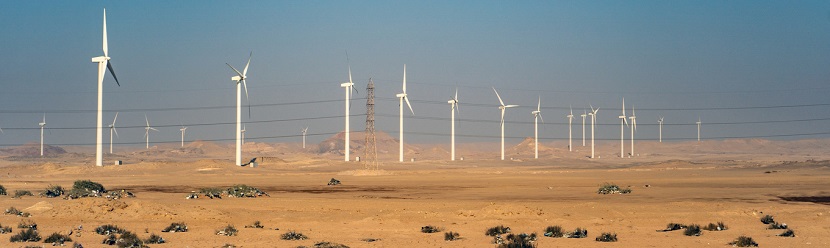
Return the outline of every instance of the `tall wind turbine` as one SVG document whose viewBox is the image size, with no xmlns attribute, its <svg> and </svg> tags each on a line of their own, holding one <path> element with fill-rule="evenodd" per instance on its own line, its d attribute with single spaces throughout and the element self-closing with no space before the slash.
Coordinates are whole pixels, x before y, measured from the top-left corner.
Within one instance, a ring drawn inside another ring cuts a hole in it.
<svg viewBox="0 0 830 248">
<path fill-rule="evenodd" d="M 345 126 L 344 131 L 345 135 L 344 139 L 345 147 L 345 154 L 344 161 L 350 161 L 350 123 L 349 118 L 350 102 L 352 95 L 352 93 L 356 91 L 354 87 L 354 83 L 352 81 L 352 77 L 350 67 L 348 64 L 348 71 L 349 81 L 340 84 L 340 87 L 345 88 Z"/>
<path fill-rule="evenodd" d="M 309 127 L 306 127 L 302 129 L 302 139 L 303 143 L 302 144 L 302 148 L 306 148 L 306 135 L 308 128 Z"/>
<path fill-rule="evenodd" d="M 181 129 L 180 127 L 181 137 L 181 147 L 185 146 L 184 145 L 184 139 L 187 127 L 183 126 L 182 127 Z"/>
<path fill-rule="evenodd" d="M 115 80 L 118 86 L 120 86 L 111 63 L 109 63 L 110 58 L 108 54 L 107 30 L 106 25 L 106 9 L 104 9 L 103 20 L 103 44 L 102 46 L 104 55 L 102 56 L 94 57 L 90 60 L 94 63 L 98 63 L 98 81 L 97 104 L 96 137 L 96 166 L 103 166 L 103 152 L 102 141 L 103 137 L 102 130 L 103 115 L 102 111 L 103 101 L 103 80 L 106 73 L 105 71 L 108 70 Z"/>
<path fill-rule="evenodd" d="M 534 116 L 534 132 L 535 138 L 534 136 L 535 148 L 535 159 L 538 159 L 538 120 L 541 119 L 543 123 L 544 121 L 541 115 L 541 111 L 540 109 L 541 103 L 541 99 L 540 95 L 538 101 L 537 106 L 537 110 L 531 112 Z"/>
<path fill-rule="evenodd" d="M 39 125 L 41 129 L 40 152 L 40 156 L 43 156 L 44 146 L 44 129 L 46 124 L 45 117 L 45 113 L 43 116 L 43 121 L 39 123 Z"/>
<path fill-rule="evenodd" d="M 505 105 L 494 87 L 493 88 L 493 89 L 498 98 L 500 102 L 500 106 L 498 107 L 501 111 L 501 119 L 500 123 L 501 129 L 501 160 L 504 160 L 505 156 L 504 147 L 504 129 L 505 123 L 504 119 L 505 111 L 508 108 L 517 107 L 520 105 Z"/>
<path fill-rule="evenodd" d="M 243 127 L 241 131 L 240 130 L 242 143 L 244 146 L 245 141 L 245 138 L 246 128 L 244 124 Z"/>
<path fill-rule="evenodd" d="M 636 114 L 634 109 L 632 105 L 632 116 L 628 117 L 631 121 L 631 150 L 630 157 L 632 157 L 636 156 L 634 152 L 634 146 L 635 132 L 637 127 L 636 120 Z"/>
<path fill-rule="evenodd" d="M 456 88 L 455 94 L 448 102 L 451 106 L 451 161 L 455 161 L 455 113 L 459 111 L 458 108 L 458 103 L 459 103 L 457 95 L 457 90 Z"/>
<path fill-rule="evenodd" d="M 149 149 L 149 131 L 151 130 L 159 132 L 158 131 L 158 130 L 150 126 L 149 121 L 146 115 L 145 116 L 146 125 L 145 130 L 146 148 L 147 149 Z"/>
<path fill-rule="evenodd" d="M 404 153 L 403 128 L 403 105 L 404 101 L 405 101 L 411 112 L 414 116 L 414 112 L 412 109 L 406 93 L 406 66 L 404 63 L 403 79 L 402 88 L 402 92 L 396 95 L 399 99 L 399 129 L 399 162 L 403 162 Z"/>
<path fill-rule="evenodd" d="M 586 132 L 585 125 L 587 114 L 587 113 L 584 109 L 584 113 L 580 115 L 582 118 L 582 145 L 583 147 L 586 146 Z"/>
<path fill-rule="evenodd" d="M 701 125 L 700 116 L 699 119 L 696 123 L 697 125 L 697 139 L 699 143 L 700 140 L 700 129 Z"/>
<path fill-rule="evenodd" d="M 595 109 L 591 106 L 592 112 L 587 115 L 591 115 L 591 158 L 595 158 L 595 141 L 594 143 L 595 137 L 595 126 L 596 118 L 599 108 L 599 107 Z"/>
<path fill-rule="evenodd" d="M 617 118 L 621 118 L 621 145 L 620 150 L 621 148 L 620 157 L 624 159 L 624 126 L 628 126 L 628 123 L 626 119 L 627 117 L 625 113 L 625 108 L 624 99 L 623 97 L 622 104 L 622 115 Z"/>
<path fill-rule="evenodd" d="M 249 68 L 252 52 L 250 53 L 248 61 L 246 65 L 241 73 L 235 68 L 229 64 L 225 63 L 238 75 L 232 77 L 231 79 L 236 82 L 237 90 L 237 103 L 236 126 L 235 132 L 236 136 L 236 142 L 235 161 L 236 165 L 241 166 L 242 164 L 242 146 L 243 142 L 242 140 L 241 107 L 241 93 L 243 86 L 245 90 L 246 98 L 248 100 L 248 93 L 246 81 L 247 77 L 246 77 L 248 68 Z"/>
<path fill-rule="evenodd" d="M 664 119 L 665 118 L 661 116 L 658 120 L 659 128 L 659 142 L 662 143 L 662 130 Z"/>
<path fill-rule="evenodd" d="M 570 114 L 565 117 L 568 118 L 569 122 L 569 147 L 568 145 L 569 151 L 572 151 L 572 122 L 574 118 L 572 107 L 570 109 Z"/>
<path fill-rule="evenodd" d="M 114 153 L 113 152 L 113 134 L 118 135 L 115 127 L 116 119 L 117 121 L 118 112 L 117 112 L 113 120 L 112 125 L 111 123 L 108 127 L 110 128 L 110 154 Z"/>
</svg>

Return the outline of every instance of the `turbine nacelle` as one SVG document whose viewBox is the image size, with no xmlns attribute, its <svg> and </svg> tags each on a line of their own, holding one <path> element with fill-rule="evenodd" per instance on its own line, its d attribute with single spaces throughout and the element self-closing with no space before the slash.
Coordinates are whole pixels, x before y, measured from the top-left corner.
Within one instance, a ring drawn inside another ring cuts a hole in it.
<svg viewBox="0 0 830 248">
<path fill-rule="evenodd" d="M 97 56 L 99 57 L 94 57 L 90 60 L 94 63 L 106 62 L 110 60 L 112 58 L 105 56 Z"/>
</svg>

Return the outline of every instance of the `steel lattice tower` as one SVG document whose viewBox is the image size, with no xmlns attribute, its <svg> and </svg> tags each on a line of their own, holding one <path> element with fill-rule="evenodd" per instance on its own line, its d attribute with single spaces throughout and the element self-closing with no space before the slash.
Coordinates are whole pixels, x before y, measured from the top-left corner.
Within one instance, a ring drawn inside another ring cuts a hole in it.
<svg viewBox="0 0 830 248">
<path fill-rule="evenodd" d="M 372 79 L 370 78 L 367 88 L 367 97 L 366 110 L 367 108 L 366 122 L 364 150 L 364 167 L 368 170 L 377 170 L 379 166 L 377 155 L 377 151 L 374 121 L 374 85 Z"/>
</svg>

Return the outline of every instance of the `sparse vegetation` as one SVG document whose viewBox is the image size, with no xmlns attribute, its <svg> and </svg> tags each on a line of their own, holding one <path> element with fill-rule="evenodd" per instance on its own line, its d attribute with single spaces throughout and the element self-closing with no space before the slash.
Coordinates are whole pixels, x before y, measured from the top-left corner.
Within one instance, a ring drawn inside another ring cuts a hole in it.
<svg viewBox="0 0 830 248">
<path fill-rule="evenodd" d="M 787 229 L 788 227 L 786 223 L 781 223 L 775 222 L 770 224 L 769 223 L 768 229 Z"/>
<path fill-rule="evenodd" d="M 508 234 L 504 240 L 500 242 L 497 242 L 499 248 L 536 248 L 535 242 L 538 236 L 534 233 L 530 234 L 522 233 L 520 234 Z"/>
<path fill-rule="evenodd" d="M 759 220 L 764 224 L 771 224 L 775 222 L 773 218 L 773 216 L 769 215 L 765 215 Z"/>
<path fill-rule="evenodd" d="M 115 225 L 110 224 L 106 224 L 95 228 L 95 232 L 100 235 L 121 234 L 127 231 Z"/>
<path fill-rule="evenodd" d="M 574 231 L 566 235 L 567 238 L 586 238 L 588 234 L 588 233 L 587 229 L 580 228 L 576 228 Z"/>
<path fill-rule="evenodd" d="M 223 245 L 219 248 L 237 248 L 237 246 L 233 244 L 227 243 Z"/>
<path fill-rule="evenodd" d="M 41 237 L 36 229 L 29 228 L 25 228 L 18 233 L 10 237 L 10 242 L 37 242 L 41 240 Z"/>
<path fill-rule="evenodd" d="M 29 229 L 37 230 L 37 224 L 33 221 L 28 219 L 24 219 L 18 224 L 18 228 L 22 228 Z"/>
<path fill-rule="evenodd" d="M 331 178 L 331 179 L 328 183 L 327 185 L 330 186 L 334 186 L 339 185 L 341 184 L 340 180 L 334 179 L 336 178 Z"/>
<path fill-rule="evenodd" d="M 101 184 L 88 180 L 78 180 L 73 183 L 73 188 L 68 192 L 66 192 L 65 199 L 75 199 L 83 197 L 98 197 L 102 196 L 106 192 L 105 188 Z"/>
<path fill-rule="evenodd" d="M 493 227 L 492 227 L 487 230 L 485 234 L 489 236 L 495 236 L 503 234 L 510 233 L 510 228 L 502 225 L 497 226 Z"/>
<path fill-rule="evenodd" d="M 348 248 L 350 247 L 342 244 L 329 242 L 323 241 L 325 242 L 319 242 L 314 244 L 314 248 Z"/>
<path fill-rule="evenodd" d="M 795 236 L 794 232 L 790 229 L 788 229 L 782 233 L 777 235 L 777 236 L 786 237 L 795 237 Z"/>
<path fill-rule="evenodd" d="M 686 228 L 686 225 L 681 224 L 677 223 L 669 223 L 665 229 L 664 229 L 660 231 L 666 232 L 678 230 Z"/>
<path fill-rule="evenodd" d="M 57 185 L 49 185 L 46 189 L 39 194 L 42 197 L 52 198 L 61 196 L 65 193 L 63 188 L 61 186 Z"/>
<path fill-rule="evenodd" d="M 72 240 L 70 236 L 61 234 L 57 232 L 50 234 L 45 240 L 44 238 L 44 243 L 50 243 L 54 246 L 63 246 L 65 242 L 71 242 Z"/>
<path fill-rule="evenodd" d="M 308 239 L 308 237 L 301 233 L 293 231 L 289 231 L 281 235 L 281 239 L 284 240 L 303 240 Z"/>
<path fill-rule="evenodd" d="M 1 185 L 0 186 L 0 195 L 7 195 L 7 191 L 5 187 Z"/>
<path fill-rule="evenodd" d="M 235 236 L 238 234 L 238 230 L 232 225 L 228 225 L 216 231 L 216 235 L 227 236 Z"/>
<path fill-rule="evenodd" d="M 116 240 L 115 245 L 120 248 L 143 248 L 147 247 L 141 239 L 139 239 L 137 235 L 129 231 L 125 231 L 124 233 L 120 235 L 120 237 Z"/>
<path fill-rule="evenodd" d="M 688 225 L 684 232 L 684 235 L 689 236 L 699 236 L 702 234 L 700 226 L 696 224 Z"/>
<path fill-rule="evenodd" d="M 759 244 L 754 241 L 751 237 L 745 236 L 739 236 L 735 241 L 728 243 L 731 245 L 738 247 L 758 247 Z"/>
<path fill-rule="evenodd" d="M 631 189 L 630 188 L 626 188 L 624 189 L 619 187 L 618 185 L 610 183 L 606 183 L 601 186 L 600 187 L 597 192 L 599 194 L 627 194 L 631 193 Z"/>
<path fill-rule="evenodd" d="M 12 233 L 10 232 L 12 232 L 12 228 L 9 226 L 4 226 L 0 225 L 0 234 Z"/>
<path fill-rule="evenodd" d="M 5 214 L 8 215 L 14 215 L 22 217 L 29 217 L 30 215 L 30 214 L 19 210 L 14 207 L 10 207 L 5 210 Z"/>
<path fill-rule="evenodd" d="M 546 229 L 545 227 L 544 236 L 548 237 L 559 238 L 564 236 L 564 232 L 562 231 L 562 227 L 557 225 L 558 226 L 548 226 Z"/>
<path fill-rule="evenodd" d="M 166 242 L 167 241 L 160 236 L 154 233 L 150 235 L 149 238 L 144 241 L 144 243 L 149 244 L 161 244 Z"/>
<path fill-rule="evenodd" d="M 199 191 L 200 193 L 209 198 L 212 199 L 216 198 L 221 199 L 221 197 L 223 192 L 224 191 L 218 188 L 201 188 Z"/>
<path fill-rule="evenodd" d="M 617 237 L 616 233 L 609 233 L 605 232 L 607 233 L 603 233 L 595 239 L 596 241 L 601 242 L 615 242 L 617 241 Z"/>
<path fill-rule="evenodd" d="M 459 233 L 450 231 L 451 232 L 445 232 L 444 235 L 444 240 L 447 241 L 454 241 L 460 239 L 460 235 Z"/>
<path fill-rule="evenodd" d="M 729 228 L 722 222 L 718 222 L 717 224 L 711 223 L 710 222 L 707 226 L 703 227 L 704 230 L 711 231 L 721 231 L 726 230 Z"/>
<path fill-rule="evenodd" d="M 440 232 L 443 230 L 442 228 L 429 225 L 421 227 L 421 232 L 424 233 L 435 233 Z"/>
<path fill-rule="evenodd" d="M 13 196 L 13 198 L 20 198 L 24 196 L 33 196 L 33 194 L 28 190 L 16 190 Z"/>
<path fill-rule="evenodd" d="M 172 223 L 167 227 L 162 230 L 162 232 L 187 232 L 188 230 L 188 228 L 186 224 L 182 222 L 176 222 Z"/>
<path fill-rule="evenodd" d="M 246 225 L 245 228 L 264 228 L 264 226 L 262 226 L 260 221 L 256 220 L 258 221 L 253 221 L 255 222 L 251 225 Z"/>
<path fill-rule="evenodd" d="M 233 197 L 238 197 L 240 198 L 245 197 L 249 197 L 270 196 L 265 192 L 253 187 L 242 184 L 238 184 L 240 185 L 235 185 L 227 189 L 228 196 Z"/>
</svg>

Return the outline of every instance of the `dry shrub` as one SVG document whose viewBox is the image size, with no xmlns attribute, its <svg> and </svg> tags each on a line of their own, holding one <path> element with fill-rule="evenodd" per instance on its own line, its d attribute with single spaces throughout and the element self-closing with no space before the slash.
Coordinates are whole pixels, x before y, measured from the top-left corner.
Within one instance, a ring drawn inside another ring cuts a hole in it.
<svg viewBox="0 0 830 248">
<path fill-rule="evenodd" d="M 235 236 L 238 234 L 238 230 L 232 225 L 228 225 L 216 231 L 216 235 L 227 236 Z"/>
<path fill-rule="evenodd" d="M 421 232 L 424 233 L 435 233 L 440 232 L 443 230 L 442 228 L 429 225 L 421 227 Z"/>
<path fill-rule="evenodd" d="M 162 232 L 186 232 L 189 230 L 188 229 L 187 225 L 183 222 L 176 222 L 172 223 L 167 227 L 162 230 Z"/>
<path fill-rule="evenodd" d="M 740 236 L 734 241 L 729 243 L 729 245 L 732 245 L 738 247 L 757 247 L 760 245 L 754 241 L 751 237 L 745 236 Z"/>
<path fill-rule="evenodd" d="M 444 235 L 444 239 L 447 241 L 454 241 L 460 239 L 460 234 L 456 232 L 451 232 L 445 232 Z"/>
<path fill-rule="evenodd" d="M 595 241 L 602 242 L 615 242 L 617 241 L 617 237 L 616 233 L 603 233 L 595 239 L 597 240 Z"/>
<path fill-rule="evenodd" d="M 41 237 L 36 229 L 27 228 L 22 230 L 19 233 L 14 235 L 10 237 L 10 242 L 37 242 L 41 240 Z"/>
<path fill-rule="evenodd" d="M 693 225 L 689 225 L 684 232 L 684 235 L 689 236 L 699 236 L 702 234 L 700 226 L 696 224 L 691 224 Z"/>
<path fill-rule="evenodd" d="M 308 239 L 308 237 L 301 233 L 293 231 L 289 231 L 281 235 L 281 239 L 284 240 L 303 240 Z"/>
<path fill-rule="evenodd" d="M 49 235 L 45 240 L 44 238 L 44 243 L 50 243 L 54 246 L 60 245 L 61 247 L 66 242 L 71 242 L 72 240 L 70 236 L 61 234 L 56 232 Z"/>
<path fill-rule="evenodd" d="M 555 226 L 549 226 L 545 228 L 544 232 L 544 236 L 556 238 L 562 237 L 566 234 L 562 231 L 562 227 L 557 225 Z"/>
<path fill-rule="evenodd" d="M 23 196 L 33 196 L 33 195 L 30 191 L 26 190 L 16 190 L 13 196 L 13 198 L 21 198 Z"/>
<path fill-rule="evenodd" d="M 717 224 L 711 223 L 710 222 L 707 226 L 703 227 L 704 230 L 711 231 L 721 231 L 726 230 L 729 228 L 722 222 L 718 222 Z"/>
<path fill-rule="evenodd" d="M 487 230 L 485 233 L 486 235 L 491 236 L 495 236 L 508 233 L 510 232 L 510 228 L 502 225 L 497 226 L 493 227 L 492 227 L 488 229 Z"/>
</svg>

